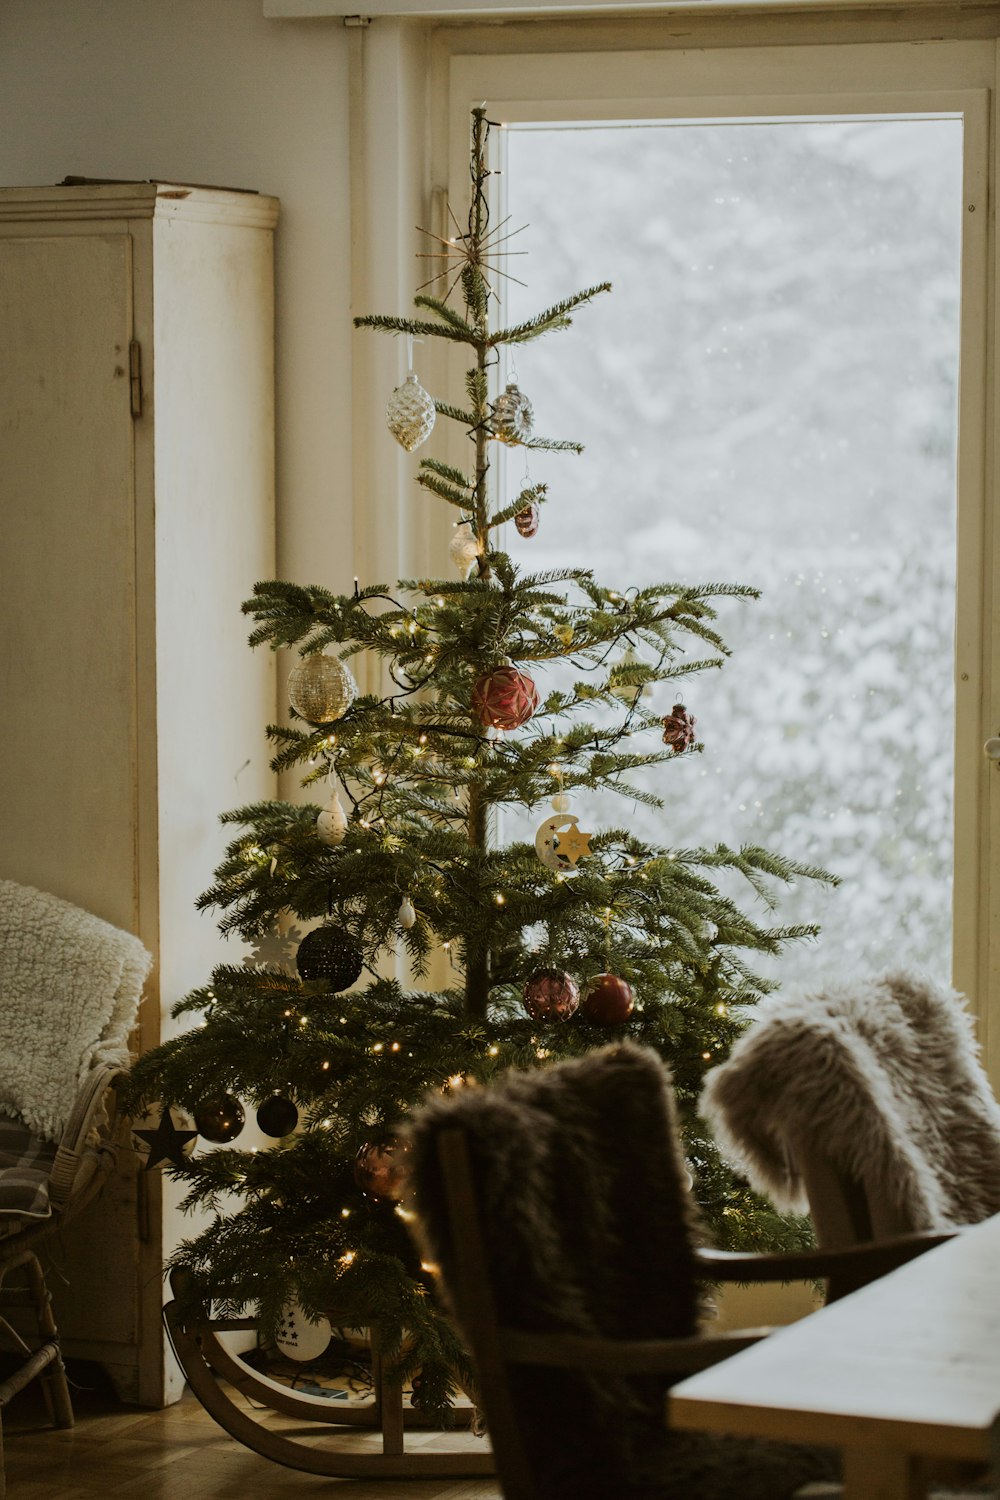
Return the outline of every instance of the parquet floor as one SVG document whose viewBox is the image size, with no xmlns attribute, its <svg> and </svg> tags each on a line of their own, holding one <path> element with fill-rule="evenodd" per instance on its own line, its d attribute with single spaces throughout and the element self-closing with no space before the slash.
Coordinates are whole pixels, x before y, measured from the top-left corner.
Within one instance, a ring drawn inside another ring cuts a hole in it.
<svg viewBox="0 0 1000 1500">
<path fill-rule="evenodd" d="M 188 1393 L 179 1404 L 158 1413 L 124 1407 L 87 1393 L 74 1393 L 77 1425 L 67 1432 L 48 1429 L 37 1381 L 16 1397 L 4 1414 L 3 1430 L 9 1500 L 93 1500 L 100 1494 L 120 1500 L 293 1500 L 424 1500 L 502 1500 L 493 1480 L 381 1481 L 332 1480 L 286 1469 L 254 1454 L 227 1436 Z M 413 1434 L 407 1444 L 433 1443 L 482 1451 L 481 1441 L 464 1434 Z M 377 1442 L 371 1435 L 354 1432 L 348 1439 L 360 1448 Z"/>
</svg>

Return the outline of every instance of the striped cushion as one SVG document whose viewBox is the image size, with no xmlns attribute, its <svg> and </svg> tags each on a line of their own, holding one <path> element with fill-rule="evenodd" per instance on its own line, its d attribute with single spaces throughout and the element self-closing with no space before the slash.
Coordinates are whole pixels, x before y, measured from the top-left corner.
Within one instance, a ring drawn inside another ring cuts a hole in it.
<svg viewBox="0 0 1000 1500">
<path fill-rule="evenodd" d="M 0 1116 L 0 1215 L 20 1219 L 42 1219 L 51 1215 L 48 1193 L 48 1183 L 57 1148 L 55 1144 L 36 1137 L 22 1122 Z"/>
</svg>

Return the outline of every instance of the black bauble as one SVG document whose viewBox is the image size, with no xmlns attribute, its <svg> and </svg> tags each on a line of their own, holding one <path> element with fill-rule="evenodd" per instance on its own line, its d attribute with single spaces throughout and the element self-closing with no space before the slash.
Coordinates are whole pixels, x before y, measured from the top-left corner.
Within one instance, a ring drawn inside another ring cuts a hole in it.
<svg viewBox="0 0 1000 1500">
<path fill-rule="evenodd" d="M 290 1135 L 298 1125 L 299 1113 L 294 1102 L 286 1096 L 276 1093 L 262 1103 L 256 1114 L 256 1121 L 262 1132 L 270 1137 L 281 1139 Z"/>
<path fill-rule="evenodd" d="M 237 1099 L 229 1095 L 219 1095 L 202 1102 L 194 1112 L 194 1120 L 198 1133 L 206 1140 L 213 1143 L 224 1144 L 234 1140 L 240 1133 L 245 1122 L 245 1114 L 242 1106 Z"/>
<path fill-rule="evenodd" d="M 363 953 L 357 942 L 347 930 L 334 924 L 328 923 L 309 932 L 297 949 L 296 964 L 300 977 L 304 980 L 326 980 L 332 992 L 338 993 L 347 989 L 356 981 L 363 969 Z"/>
</svg>

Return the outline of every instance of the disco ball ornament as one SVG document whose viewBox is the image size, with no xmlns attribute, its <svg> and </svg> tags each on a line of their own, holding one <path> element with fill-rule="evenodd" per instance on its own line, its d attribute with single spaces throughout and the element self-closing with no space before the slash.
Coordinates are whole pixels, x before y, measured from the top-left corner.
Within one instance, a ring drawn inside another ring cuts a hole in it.
<svg viewBox="0 0 1000 1500">
<path fill-rule="evenodd" d="M 286 1096 L 276 1092 L 260 1106 L 256 1113 L 256 1121 L 261 1131 L 269 1137 L 280 1139 L 292 1134 L 298 1124 L 299 1112 L 294 1102 Z"/>
<path fill-rule="evenodd" d="M 312 1361 L 325 1352 L 332 1336 L 332 1327 L 327 1318 L 321 1315 L 318 1320 L 312 1321 L 296 1301 L 285 1305 L 281 1312 L 275 1338 L 276 1347 L 287 1358 L 301 1363 Z"/>
<path fill-rule="evenodd" d="M 509 445 L 518 445 L 530 438 L 533 428 L 533 411 L 531 403 L 515 383 L 510 382 L 492 405 L 492 422 L 494 434 L 499 440 Z"/>
<path fill-rule="evenodd" d="M 480 546 L 472 526 L 468 523 L 462 523 L 455 527 L 449 546 L 449 557 L 454 565 L 465 573 L 474 564 L 480 555 Z"/>
<path fill-rule="evenodd" d="M 436 410 L 433 398 L 420 384 L 415 374 L 411 371 L 404 382 L 392 392 L 386 407 L 386 420 L 388 428 L 397 441 L 407 452 L 411 452 L 428 439 L 435 425 Z"/>
<path fill-rule="evenodd" d="M 329 847 L 337 847 L 342 843 L 346 835 L 348 824 L 347 816 L 336 792 L 334 792 L 328 804 L 318 814 L 315 824 L 317 836 L 323 844 Z"/>
<path fill-rule="evenodd" d="M 527 539 L 535 536 L 539 530 L 540 520 L 540 508 L 536 502 L 532 502 L 516 514 L 514 518 L 516 528 L 520 536 Z"/>
<path fill-rule="evenodd" d="M 664 743 L 670 746 L 675 754 L 685 751 L 694 743 L 696 719 L 681 703 L 676 703 L 669 714 L 662 719 Z"/>
<path fill-rule="evenodd" d="M 498 668 L 480 678 L 473 688 L 471 704 L 473 711 L 484 726 L 507 730 L 516 729 L 528 721 L 539 705 L 539 695 L 534 682 L 528 675 L 511 664 Z"/>
<path fill-rule="evenodd" d="M 347 989 L 359 978 L 363 968 L 363 952 L 353 936 L 344 927 L 328 922 L 308 933 L 297 950 L 296 965 L 300 978 L 306 981 L 327 981 L 330 990 L 336 994 Z"/>
<path fill-rule="evenodd" d="M 622 1025 L 632 1013 L 634 1002 L 633 990 L 626 981 L 610 973 L 600 973 L 592 977 L 586 986 L 580 1008 L 580 1015 L 587 1020 L 602 1025 Z"/>
<path fill-rule="evenodd" d="M 357 690 L 352 674 L 338 658 L 320 653 L 313 653 L 302 658 L 290 673 L 287 682 L 287 692 L 292 708 L 304 719 L 315 724 L 327 723 L 341 718 L 354 700 Z"/>
<path fill-rule="evenodd" d="M 243 1129 L 245 1118 L 243 1107 L 237 1099 L 230 1095 L 222 1094 L 203 1101 L 193 1113 L 196 1129 L 203 1139 L 216 1144 L 226 1144 L 235 1139 Z"/>
<path fill-rule="evenodd" d="M 387 1136 L 364 1144 L 358 1151 L 354 1166 L 354 1176 L 358 1186 L 365 1195 L 375 1201 L 386 1199 L 398 1199 L 403 1194 L 405 1170 L 403 1160 L 406 1150 L 394 1136 Z"/>
<path fill-rule="evenodd" d="M 546 968 L 537 971 L 528 978 L 523 991 L 524 1006 L 529 1016 L 536 1021 L 567 1021 L 576 1011 L 580 1003 L 579 988 L 576 982 L 567 972 L 556 969 Z"/>
</svg>

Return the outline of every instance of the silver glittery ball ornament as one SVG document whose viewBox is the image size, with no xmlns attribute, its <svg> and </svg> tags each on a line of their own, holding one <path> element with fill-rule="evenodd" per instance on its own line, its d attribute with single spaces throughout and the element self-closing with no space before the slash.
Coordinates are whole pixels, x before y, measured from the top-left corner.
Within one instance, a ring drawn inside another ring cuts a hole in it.
<svg viewBox="0 0 1000 1500">
<path fill-rule="evenodd" d="M 433 398 L 420 384 L 415 374 L 411 371 L 404 382 L 392 392 L 386 407 L 386 420 L 388 428 L 399 443 L 407 452 L 411 452 L 428 439 L 435 425 L 436 410 Z"/>
<path fill-rule="evenodd" d="M 287 681 L 287 690 L 290 704 L 301 717 L 312 723 L 327 723 L 341 718 L 354 700 L 357 690 L 353 677 L 349 670 L 338 658 L 320 653 L 314 653 L 305 657 L 292 669 Z"/>
<path fill-rule="evenodd" d="M 533 411 L 531 403 L 515 383 L 510 382 L 492 405 L 492 425 L 495 436 L 505 444 L 516 445 L 524 442 L 531 436 L 533 427 Z"/>
</svg>

